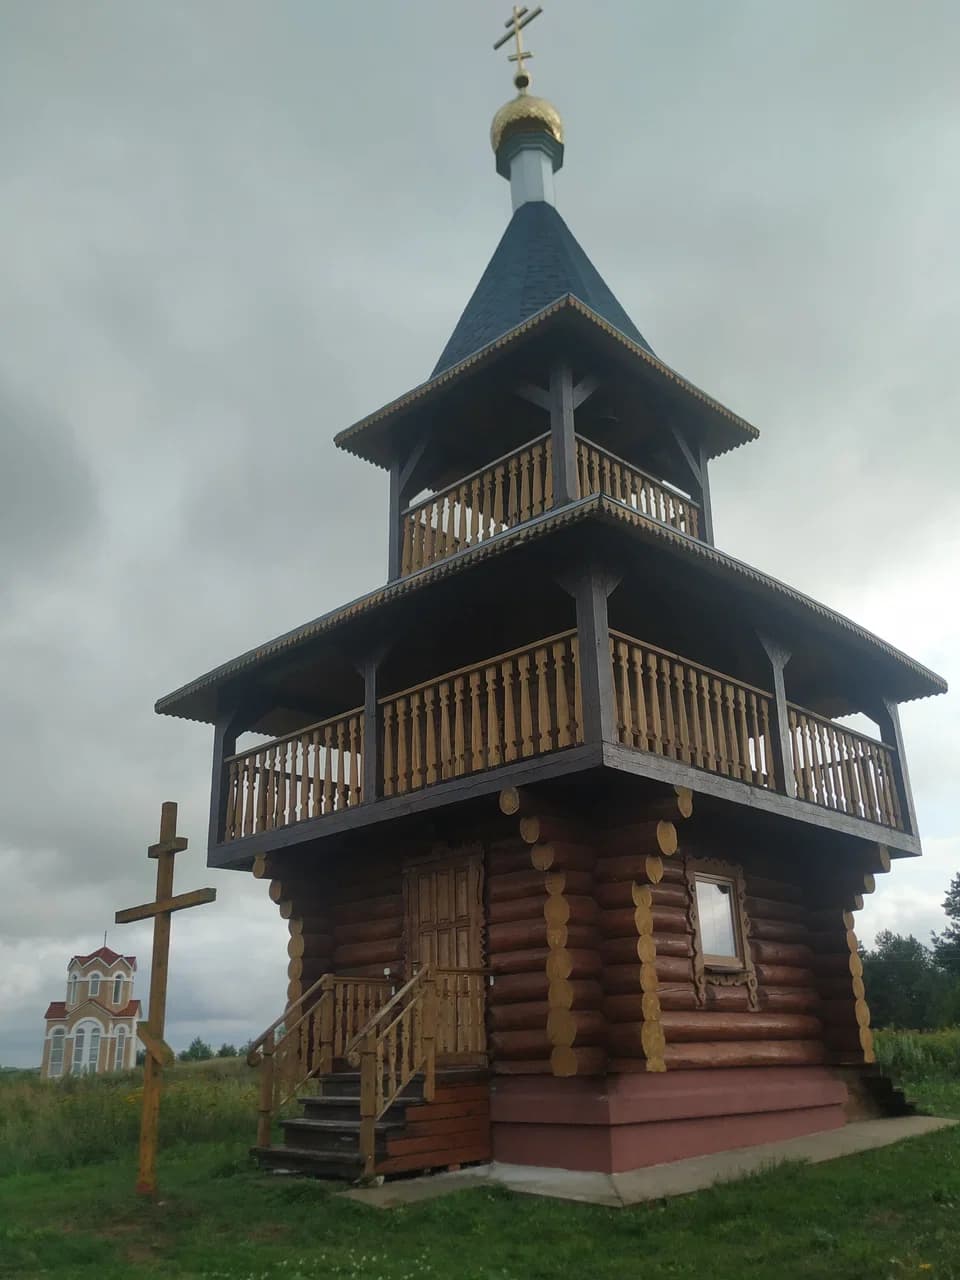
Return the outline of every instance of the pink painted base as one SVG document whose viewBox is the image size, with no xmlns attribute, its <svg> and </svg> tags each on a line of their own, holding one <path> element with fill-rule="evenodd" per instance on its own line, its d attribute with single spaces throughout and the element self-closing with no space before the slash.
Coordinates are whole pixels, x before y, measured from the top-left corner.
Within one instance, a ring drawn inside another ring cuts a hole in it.
<svg viewBox="0 0 960 1280">
<path fill-rule="evenodd" d="M 496 1079 L 490 1099 L 494 1160 L 583 1171 L 620 1172 L 699 1155 L 839 1128 L 845 1123 L 846 1085 L 822 1067 L 718 1069 L 659 1074 L 634 1074 L 586 1079 L 561 1079 L 540 1075 Z"/>
</svg>

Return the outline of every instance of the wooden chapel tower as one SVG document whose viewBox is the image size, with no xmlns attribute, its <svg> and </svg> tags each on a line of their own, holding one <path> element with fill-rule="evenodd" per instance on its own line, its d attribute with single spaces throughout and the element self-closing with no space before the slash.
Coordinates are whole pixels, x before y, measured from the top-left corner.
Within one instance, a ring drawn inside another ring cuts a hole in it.
<svg viewBox="0 0 960 1280">
<path fill-rule="evenodd" d="M 563 162 L 563 125 L 554 106 L 531 94 L 519 30 L 533 16 L 514 10 L 518 94 L 495 115 L 491 134 L 497 170 L 510 184 L 514 214 L 429 379 L 338 435 L 336 445 L 390 473 L 387 584 L 210 672 L 158 701 L 157 711 L 215 725 L 208 864 L 262 876 L 290 929 L 288 1006 L 251 1052 L 263 1070 L 260 1159 L 329 1174 L 388 1173 L 482 1159 L 611 1171 L 838 1126 L 857 1108 L 881 1110 L 899 1101 L 875 1067 L 852 913 L 894 859 L 921 852 L 896 704 L 945 690 L 939 677 L 856 624 L 714 545 L 709 461 L 756 438 L 757 431 L 657 357 L 556 211 L 553 177 Z M 277 1104 L 314 1078 L 323 1083 L 275 1147 L 269 1126 Z M 837 719 L 860 711 L 877 725 L 875 737 L 852 731 Z"/>
</svg>

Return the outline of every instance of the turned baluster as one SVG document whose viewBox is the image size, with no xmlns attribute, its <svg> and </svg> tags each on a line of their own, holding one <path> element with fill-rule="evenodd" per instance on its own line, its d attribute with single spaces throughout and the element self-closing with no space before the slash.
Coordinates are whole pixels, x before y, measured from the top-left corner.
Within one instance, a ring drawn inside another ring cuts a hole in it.
<svg viewBox="0 0 960 1280">
<path fill-rule="evenodd" d="M 419 692 L 414 692 L 409 700 L 411 745 L 410 750 L 411 776 L 411 789 L 420 789 L 423 784 L 423 767 L 420 713 L 421 707 L 421 696 Z"/>
<path fill-rule="evenodd" d="M 505 526 L 504 517 L 504 496 L 503 492 L 504 466 L 501 464 L 496 467 L 494 473 L 493 525 L 493 534 L 501 532 Z"/>
<path fill-rule="evenodd" d="M 672 684 L 670 660 L 661 657 L 659 665 L 660 676 L 658 685 L 662 695 L 662 704 L 664 747 L 664 754 L 673 757 L 678 756 L 676 737 L 673 705 L 671 688 Z"/>
<path fill-rule="evenodd" d="M 689 697 L 689 717 L 692 745 L 692 763 L 699 767 L 705 767 L 703 734 L 700 713 L 699 685 L 697 672 L 692 668 L 686 668 L 686 679 Z"/>
<path fill-rule="evenodd" d="M 506 517 L 508 525 L 512 526 L 519 522 L 519 509 L 518 473 L 519 463 L 517 455 L 513 455 L 508 461 L 508 485 L 507 510 Z"/>
<path fill-rule="evenodd" d="M 538 750 L 543 753 L 552 750 L 552 735 L 551 712 L 549 700 L 547 675 L 548 651 L 544 648 L 540 648 L 535 651 L 535 659 L 537 675 L 537 706 Z"/>
<path fill-rule="evenodd" d="M 566 680 L 566 642 L 561 640 L 553 644 L 556 720 L 558 749 L 573 745 L 574 737 L 570 720 L 569 703 Z"/>
<path fill-rule="evenodd" d="M 450 694 L 450 686 L 448 680 L 440 683 L 440 760 L 441 778 L 446 779 L 454 776 L 455 764 L 452 741 L 449 700 Z"/>
<path fill-rule="evenodd" d="M 520 519 L 523 523 L 531 518 L 531 512 L 530 476 L 529 472 L 530 464 L 530 456 L 528 451 L 524 450 L 519 456 L 520 476 Z"/>
<path fill-rule="evenodd" d="M 480 691 L 481 677 L 479 672 L 474 671 L 469 674 L 470 702 L 471 752 L 469 773 L 481 770 L 484 766 L 484 754 L 483 727 L 480 700 Z"/>
<path fill-rule="evenodd" d="M 518 672 L 520 684 L 520 726 L 521 734 L 522 754 L 525 758 L 534 754 L 533 725 L 530 684 L 530 655 L 525 653 L 518 656 Z"/>
<path fill-rule="evenodd" d="M 629 646 L 625 641 L 615 642 L 612 636 L 610 640 L 611 657 L 614 661 L 615 679 L 614 683 L 618 716 L 618 734 L 620 742 L 630 746 L 634 745 L 635 728 L 630 687 Z"/>
<path fill-rule="evenodd" d="M 426 763 L 425 780 L 427 785 L 431 785 L 437 782 L 440 775 L 438 765 L 436 729 L 435 720 L 435 687 L 431 685 L 424 690 L 425 740 Z"/>
<path fill-rule="evenodd" d="M 410 779 L 408 771 L 407 716 L 408 703 L 405 697 L 397 698 L 397 754 L 396 758 L 397 778 L 397 790 L 398 794 L 406 793 L 410 788 Z"/>
<path fill-rule="evenodd" d="M 658 754 L 665 755 L 661 722 L 659 679 L 659 668 L 657 657 L 653 652 L 647 651 L 645 658 L 647 673 L 648 695 L 648 705 L 651 723 L 650 727 L 653 751 Z"/>
<path fill-rule="evenodd" d="M 393 731 L 394 717 L 394 705 L 391 701 L 384 705 L 383 718 L 383 791 L 385 796 L 390 796 L 394 794 L 396 789 L 396 783 L 394 771 L 394 735 Z"/>
<path fill-rule="evenodd" d="M 464 695 L 464 680 L 462 676 L 457 676 L 454 682 L 454 697 L 455 705 L 454 728 L 454 769 L 456 776 L 460 776 L 467 771 L 466 766 L 466 748 L 463 701 Z"/>
<path fill-rule="evenodd" d="M 503 752 L 501 742 L 501 724 L 497 696 L 497 670 L 495 666 L 489 666 L 484 672 L 486 699 L 486 767 L 494 767 L 503 762 Z"/>
<path fill-rule="evenodd" d="M 504 761 L 508 763 L 517 759 L 519 754 L 519 745 L 517 741 L 513 686 L 513 659 L 505 659 L 501 665 L 501 676 L 503 692 L 503 704 L 504 712 L 503 721 Z"/>
<path fill-rule="evenodd" d="M 538 444 L 532 448 L 532 479 L 531 512 L 533 516 L 541 514 L 544 510 L 542 465 L 542 446 Z"/>
<path fill-rule="evenodd" d="M 705 754 L 706 768 L 713 772 L 718 772 L 714 723 L 711 700 L 709 677 L 704 673 L 700 673 L 699 681 L 700 685 L 700 709 L 705 741 Z"/>
</svg>

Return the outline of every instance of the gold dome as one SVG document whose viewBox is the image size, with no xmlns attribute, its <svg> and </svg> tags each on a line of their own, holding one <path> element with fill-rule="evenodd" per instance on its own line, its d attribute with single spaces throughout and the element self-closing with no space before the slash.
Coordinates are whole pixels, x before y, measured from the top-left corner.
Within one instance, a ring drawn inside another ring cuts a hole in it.
<svg viewBox="0 0 960 1280">
<path fill-rule="evenodd" d="M 512 100 L 501 107 L 494 117 L 491 127 L 491 144 L 495 154 L 507 135 L 520 131 L 536 129 L 549 133 L 559 145 L 563 143 L 563 125 L 559 112 L 550 102 L 543 98 L 521 92 Z"/>
</svg>

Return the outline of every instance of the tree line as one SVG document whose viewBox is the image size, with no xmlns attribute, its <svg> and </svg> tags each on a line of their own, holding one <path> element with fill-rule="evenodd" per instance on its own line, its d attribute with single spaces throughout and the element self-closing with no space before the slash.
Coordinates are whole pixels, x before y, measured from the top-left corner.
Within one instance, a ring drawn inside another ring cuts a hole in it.
<svg viewBox="0 0 960 1280">
<path fill-rule="evenodd" d="M 886 929 L 877 934 L 872 951 L 861 949 L 867 998 L 873 1026 L 925 1030 L 960 1025 L 960 875 L 959 871 L 951 881 L 943 906 L 948 921 L 942 933 L 933 933 L 929 947 L 912 935 L 901 935 Z"/>
</svg>

